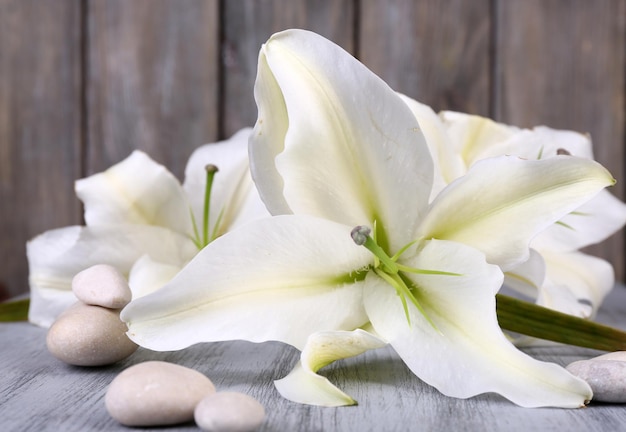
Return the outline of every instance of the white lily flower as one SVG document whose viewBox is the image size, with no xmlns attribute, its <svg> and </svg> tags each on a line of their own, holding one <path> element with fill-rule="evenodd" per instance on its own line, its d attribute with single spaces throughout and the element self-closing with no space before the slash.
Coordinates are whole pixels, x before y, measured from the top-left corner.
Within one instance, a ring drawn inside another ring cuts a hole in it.
<svg viewBox="0 0 626 432">
<path fill-rule="evenodd" d="M 247 143 L 250 129 L 243 129 L 229 140 L 200 147 L 191 157 L 186 168 L 186 180 L 184 186 L 165 168 L 140 151 L 133 152 L 129 157 L 105 171 L 76 182 L 76 193 L 84 204 L 86 227 L 75 226 L 51 230 L 31 240 L 26 247 L 30 269 L 31 303 L 28 320 L 41 326 L 48 327 L 62 311 L 75 301 L 71 288 L 71 280 L 76 273 L 95 264 L 109 263 L 126 275 L 132 273 L 130 284 L 135 298 L 161 286 L 193 257 L 203 245 L 225 232 L 245 222 L 267 214 L 251 181 L 247 160 Z M 207 174 L 204 166 L 209 163 L 218 166 L 221 171 L 215 178 L 208 219 L 203 216 Z M 194 221 L 208 221 L 205 239 L 197 226 L 194 230 Z"/>
<path fill-rule="evenodd" d="M 133 341 L 153 350 L 178 350 L 199 342 L 243 339 L 255 342 L 278 340 L 305 351 L 294 377 L 278 385 L 288 398 L 323 405 L 348 404 L 350 399 L 326 380 L 311 377 L 319 365 L 385 342 L 389 342 L 416 375 L 449 396 L 468 397 L 486 392 L 498 392 L 519 405 L 579 407 L 592 396 L 588 385 L 556 365 L 537 361 L 517 350 L 504 336 L 496 320 L 495 295 L 504 280 L 499 265 L 507 269 L 527 260 L 529 239 L 614 181 L 606 170 L 591 160 L 561 157 L 533 162 L 505 156 L 480 162 L 441 192 L 430 205 L 433 164 L 417 121 L 401 99 L 383 82 L 341 48 L 310 32 L 293 30 L 275 34 L 261 49 L 255 94 L 260 113 L 250 145 L 252 173 L 263 200 L 276 217 L 257 221 L 231 232 L 208 245 L 161 290 L 130 303 L 121 313 Z M 371 324 L 379 342 L 362 335 L 346 338 L 346 333 Z M 342 341 L 353 341 L 356 347 L 346 347 Z"/>
<path fill-rule="evenodd" d="M 541 267 L 536 264 L 522 265 L 508 272 L 505 284 L 535 300 L 541 305 L 580 317 L 593 317 L 607 294 L 613 288 L 615 281 L 612 267 L 608 262 L 579 252 L 581 248 L 601 242 L 623 227 L 626 222 L 626 205 L 604 189 L 598 195 L 539 234 L 531 243 L 531 247 L 540 253 L 533 260 L 545 260 Z M 593 160 L 590 136 L 571 131 L 557 130 L 542 126 L 530 130 L 502 124 L 483 117 L 455 112 L 444 111 L 437 116 L 430 108 L 407 97 L 402 96 L 424 129 L 433 154 L 441 156 L 435 158 L 437 185 L 440 189 L 465 173 L 478 160 L 505 155 L 514 155 L 531 160 L 543 159 L 565 154 Z"/>
</svg>

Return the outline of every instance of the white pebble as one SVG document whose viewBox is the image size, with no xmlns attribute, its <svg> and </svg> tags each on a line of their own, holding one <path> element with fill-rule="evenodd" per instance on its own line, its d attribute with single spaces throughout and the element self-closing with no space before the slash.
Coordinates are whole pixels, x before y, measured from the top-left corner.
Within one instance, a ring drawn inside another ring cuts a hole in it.
<svg viewBox="0 0 626 432">
<path fill-rule="evenodd" d="M 215 392 L 215 387 L 209 378 L 197 371 L 180 365 L 159 361 L 149 361 L 132 366 L 121 373 L 113 380 L 108 389 L 105 398 L 106 409 L 114 419 L 127 426 L 156 426 L 177 424 L 193 420 L 194 414 L 194 409 L 202 398 Z"/>
<path fill-rule="evenodd" d="M 615 351 L 617 352 L 612 352 L 598 356 L 589 360 L 603 360 L 626 361 L 626 351 Z"/>
<path fill-rule="evenodd" d="M 85 304 L 79 301 L 62 313 L 48 330 L 46 342 L 48 349 L 56 358 L 72 365 L 85 366 L 100 366 L 114 363 L 129 356 L 139 347 L 126 336 L 127 326 L 120 320 L 119 311 Z"/>
<path fill-rule="evenodd" d="M 131 291 L 127 281 L 115 267 L 104 264 L 99 264 L 88 268 L 75 275 L 72 281 L 72 291 L 78 299 L 87 304 L 100 306 L 112 309 L 120 309 L 127 305 L 131 300 Z"/>
<path fill-rule="evenodd" d="M 574 375 L 586 381 L 590 386 L 593 392 L 593 401 L 617 403 L 626 403 L 626 362 L 611 360 L 599 360 L 593 359 L 573 362 L 565 368 Z"/>
<path fill-rule="evenodd" d="M 245 394 L 233 392 L 219 392 L 203 398 L 195 409 L 194 417 L 197 424 L 201 429 L 211 432 L 248 432 L 253 431 L 259 427 L 263 422 L 265 418 L 265 411 L 263 406 L 255 399 Z"/>
</svg>

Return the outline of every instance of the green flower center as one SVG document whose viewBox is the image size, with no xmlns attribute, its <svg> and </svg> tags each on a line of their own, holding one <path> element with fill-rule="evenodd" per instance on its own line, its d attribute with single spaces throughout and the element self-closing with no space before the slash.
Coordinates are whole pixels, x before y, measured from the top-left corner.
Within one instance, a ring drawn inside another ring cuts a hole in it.
<svg viewBox="0 0 626 432">
<path fill-rule="evenodd" d="M 404 265 L 397 261 L 416 241 L 410 242 L 403 247 L 393 256 L 389 256 L 377 243 L 375 239 L 370 236 L 372 230 L 365 226 L 357 226 L 352 230 L 351 235 L 354 242 L 359 246 L 363 246 L 371 252 L 375 257 L 375 261 L 373 271 L 394 288 L 402 303 L 406 318 L 410 326 L 411 325 L 407 299 L 411 302 L 430 324 L 436 330 L 436 326 L 416 297 L 417 288 L 403 273 L 408 273 L 428 275 L 459 276 L 461 274 L 435 270 L 419 269 Z"/>
</svg>

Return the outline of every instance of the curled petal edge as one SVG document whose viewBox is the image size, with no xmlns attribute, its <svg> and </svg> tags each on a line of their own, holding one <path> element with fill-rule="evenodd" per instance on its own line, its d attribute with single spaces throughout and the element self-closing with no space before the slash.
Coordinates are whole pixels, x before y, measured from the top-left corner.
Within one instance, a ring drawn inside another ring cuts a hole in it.
<svg viewBox="0 0 626 432">
<path fill-rule="evenodd" d="M 320 332 L 312 334 L 308 339 L 306 345 L 301 354 L 301 359 L 295 367 L 285 378 L 275 381 L 275 385 L 280 394 L 287 399 L 299 403 L 330 407 L 350 405 L 357 404 L 354 399 L 339 389 L 326 378 L 316 373 L 321 368 L 337 360 L 356 356 L 368 350 L 379 348 L 388 345 L 385 341 L 371 333 L 361 329 L 351 331 L 342 331 Z"/>
</svg>

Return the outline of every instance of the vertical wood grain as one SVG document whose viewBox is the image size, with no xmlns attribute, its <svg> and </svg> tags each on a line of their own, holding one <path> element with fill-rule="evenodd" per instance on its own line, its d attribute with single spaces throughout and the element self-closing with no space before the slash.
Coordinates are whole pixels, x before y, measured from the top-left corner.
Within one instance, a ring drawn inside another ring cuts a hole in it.
<svg viewBox="0 0 626 432">
<path fill-rule="evenodd" d="M 596 159 L 608 168 L 619 182 L 611 191 L 623 200 L 626 180 L 624 168 L 626 68 L 626 2 L 619 0 L 607 0 L 592 2 L 581 0 L 561 0 L 547 1 L 537 0 L 515 1 L 502 0 L 497 2 L 496 95 L 495 115 L 498 120 L 527 127 L 539 124 L 590 133 L 593 141 Z M 623 231 L 600 246 L 595 246 L 590 252 L 610 259 L 614 265 L 619 279 L 624 278 L 624 238 Z"/>
<path fill-rule="evenodd" d="M 353 38 L 354 28 L 354 5 L 352 1 L 314 0 L 301 1 L 281 0 L 231 0 L 223 2 L 223 35 L 224 39 L 222 49 L 223 71 L 223 102 L 222 109 L 224 122 L 222 128 L 224 135 L 228 136 L 243 127 L 253 126 L 257 116 L 257 110 L 253 95 L 254 80 L 256 76 L 257 60 L 260 47 L 274 32 L 290 28 L 300 28 L 312 30 L 340 45 L 349 52 L 354 52 Z"/>
<path fill-rule="evenodd" d="M 475 114 L 490 115 L 490 59 L 489 54 L 491 25 L 490 14 L 490 2 L 486 0 L 467 1 L 461 0 L 426 0 L 422 1 L 402 0 L 381 1 L 373 0 L 362 0 L 360 17 L 359 58 L 371 69 L 385 80 L 393 88 L 431 106 L 437 111 L 444 109 L 461 110 Z"/>
<path fill-rule="evenodd" d="M 80 127 L 81 123 L 80 102 L 80 9 L 78 0 L 62 0 L 51 2 L 12 0 L 0 0 L 0 299 L 28 291 L 25 244 L 28 239 L 45 230 L 80 222 L 79 205 L 73 191 L 73 183 L 80 173 Z"/>
<path fill-rule="evenodd" d="M 224 137 L 255 122 L 257 112 L 252 93 L 259 47 L 274 32 L 292 27 L 307 28 L 322 34 L 353 53 L 397 90 L 439 109 L 459 109 L 521 126 L 545 125 L 591 133 L 597 159 L 609 168 L 619 183 L 612 191 L 622 199 L 626 196 L 626 169 L 624 165 L 626 138 L 626 0 L 475 0 L 344 0 L 130 0 L 0 0 L 0 261 L 0 298 L 27 291 L 26 240 L 48 229 L 80 222 L 81 208 L 73 193 L 74 179 L 104 169 L 127 156 L 135 148 L 143 149 L 181 178 L 188 155 L 198 145 Z M 622 233 L 591 252 L 611 259 L 621 281 L 625 275 L 624 237 Z"/>
<path fill-rule="evenodd" d="M 142 149 L 158 162 L 163 163 L 181 178 L 188 156 L 198 146 L 217 139 L 218 130 L 219 12 L 217 0 L 136 0 L 132 1 L 108 0 L 93 0 L 88 3 L 88 104 L 87 108 L 88 126 L 87 172 L 91 173 L 102 170 L 124 158 L 135 148 Z"/>
</svg>

